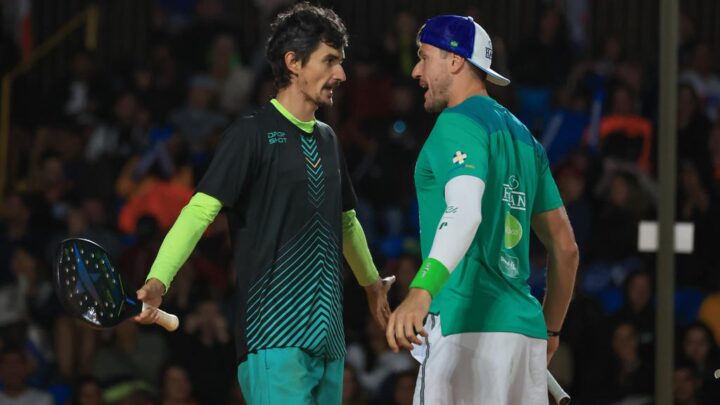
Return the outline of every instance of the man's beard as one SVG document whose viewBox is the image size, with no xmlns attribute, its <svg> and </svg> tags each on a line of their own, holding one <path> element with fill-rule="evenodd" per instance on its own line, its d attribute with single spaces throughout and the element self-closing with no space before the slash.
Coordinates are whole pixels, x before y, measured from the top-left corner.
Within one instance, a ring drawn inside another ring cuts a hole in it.
<svg viewBox="0 0 720 405">
<path fill-rule="evenodd" d="M 440 112 L 446 108 L 448 104 L 449 99 L 448 95 L 450 86 L 450 82 L 449 78 L 445 78 L 445 80 L 437 82 L 433 91 L 434 96 L 430 99 L 430 105 L 426 107 L 426 111 L 435 113 Z"/>
</svg>

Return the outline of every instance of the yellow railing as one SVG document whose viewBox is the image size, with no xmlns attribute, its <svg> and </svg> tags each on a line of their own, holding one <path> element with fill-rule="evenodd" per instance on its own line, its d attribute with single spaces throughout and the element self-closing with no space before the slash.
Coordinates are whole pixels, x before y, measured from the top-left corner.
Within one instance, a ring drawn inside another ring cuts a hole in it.
<svg viewBox="0 0 720 405">
<path fill-rule="evenodd" d="M 59 45 L 70 34 L 85 25 L 85 47 L 90 50 L 96 49 L 98 40 L 98 31 L 99 9 L 97 5 L 90 5 L 86 9 L 69 20 L 43 43 L 35 49 L 28 57 L 2 77 L 0 95 L 0 201 L 3 200 L 10 170 L 8 161 L 11 107 L 11 90 L 14 79 L 28 71 L 38 61 Z"/>
</svg>

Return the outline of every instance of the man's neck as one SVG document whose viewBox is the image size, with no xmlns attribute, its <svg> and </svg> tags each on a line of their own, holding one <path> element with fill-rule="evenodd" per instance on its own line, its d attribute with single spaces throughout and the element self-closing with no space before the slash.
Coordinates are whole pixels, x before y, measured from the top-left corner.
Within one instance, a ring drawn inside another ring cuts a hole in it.
<svg viewBox="0 0 720 405">
<path fill-rule="evenodd" d="M 460 104 L 469 98 L 475 96 L 488 96 L 487 90 L 482 81 L 478 80 L 473 80 L 468 83 L 467 81 L 455 81 L 448 103 L 448 107 L 453 107 Z"/>
<path fill-rule="evenodd" d="M 298 119 L 302 121 L 310 121 L 315 119 L 315 112 L 317 109 L 317 105 L 309 99 L 293 85 L 291 85 L 279 91 L 276 98 L 285 109 Z"/>
</svg>

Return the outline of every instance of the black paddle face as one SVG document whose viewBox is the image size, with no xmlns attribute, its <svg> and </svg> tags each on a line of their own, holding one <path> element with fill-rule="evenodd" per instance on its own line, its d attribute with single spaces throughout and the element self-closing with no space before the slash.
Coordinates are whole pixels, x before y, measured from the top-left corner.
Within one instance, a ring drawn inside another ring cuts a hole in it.
<svg viewBox="0 0 720 405">
<path fill-rule="evenodd" d="M 103 248 L 90 240 L 82 239 L 68 239 L 62 241 L 56 255 L 54 283 L 60 300 L 67 310 L 76 316 L 96 327 L 105 328 L 113 327 L 126 319 L 139 313 L 141 308 L 136 301 L 126 296 L 120 275 L 112 261 Z"/>
</svg>

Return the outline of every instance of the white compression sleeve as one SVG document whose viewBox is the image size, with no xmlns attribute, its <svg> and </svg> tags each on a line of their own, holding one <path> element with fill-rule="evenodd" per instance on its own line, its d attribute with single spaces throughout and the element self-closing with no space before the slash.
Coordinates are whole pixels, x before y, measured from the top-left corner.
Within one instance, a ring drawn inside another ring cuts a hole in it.
<svg viewBox="0 0 720 405">
<path fill-rule="evenodd" d="M 474 176 L 461 175 L 452 179 L 446 184 L 445 189 L 446 210 L 440 221 L 434 238 L 429 257 L 440 261 L 452 273 L 467 251 L 476 234 L 481 221 L 481 202 L 485 187 L 485 182 Z"/>
</svg>

